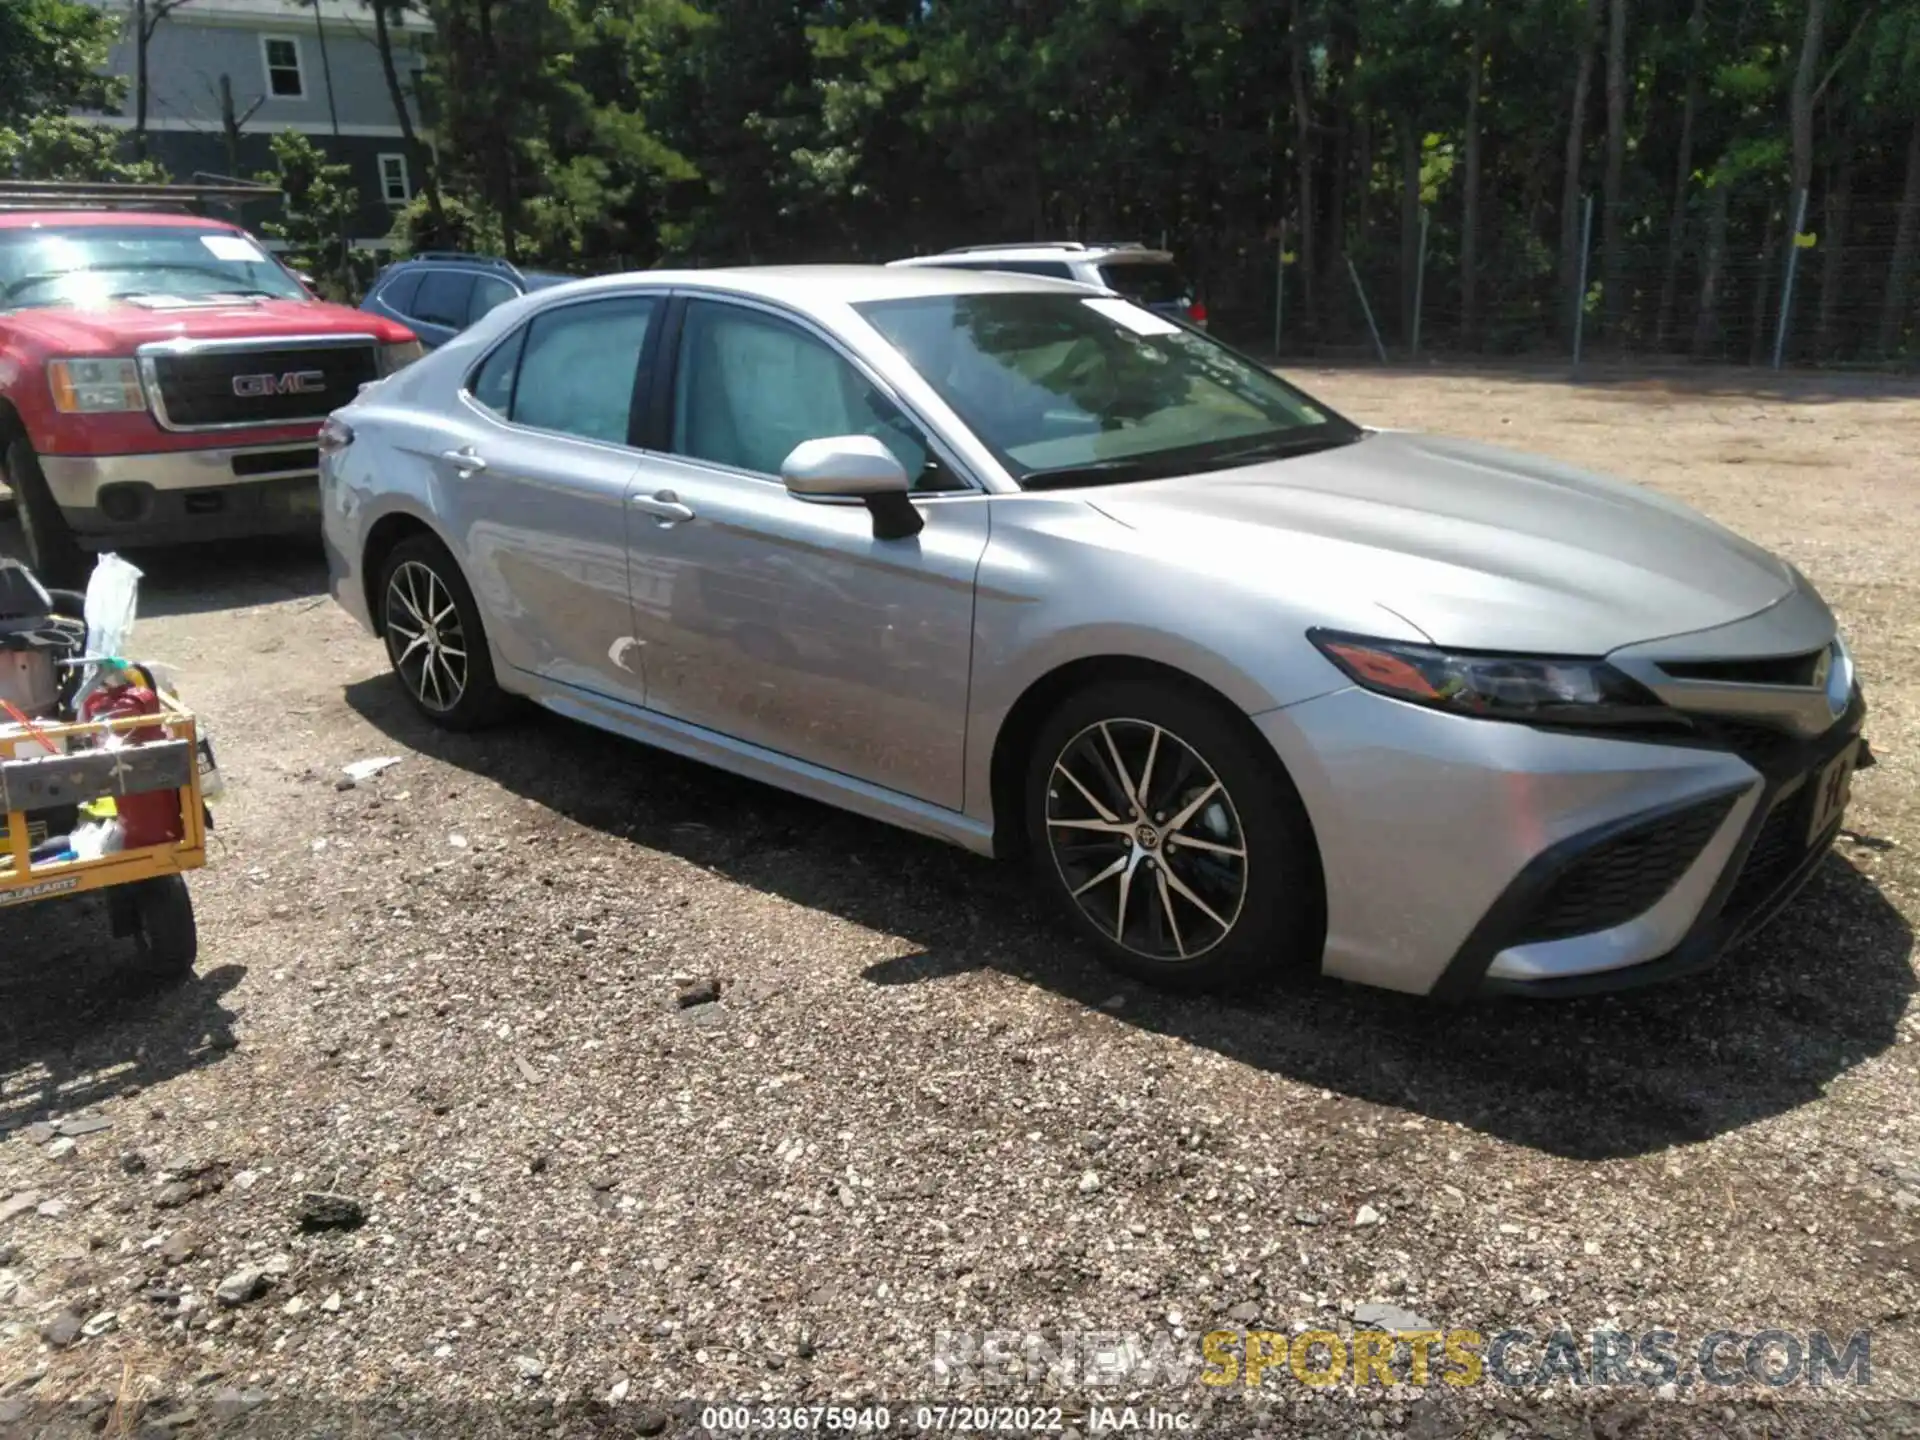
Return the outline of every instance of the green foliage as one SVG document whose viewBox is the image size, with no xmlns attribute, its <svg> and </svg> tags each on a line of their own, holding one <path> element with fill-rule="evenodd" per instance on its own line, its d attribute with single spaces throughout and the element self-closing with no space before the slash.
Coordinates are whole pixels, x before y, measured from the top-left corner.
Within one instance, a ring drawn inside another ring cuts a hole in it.
<svg viewBox="0 0 1920 1440">
<path fill-rule="evenodd" d="M 331 299 L 348 300 L 356 295 L 370 268 L 351 248 L 348 236 L 360 202 L 348 165 L 329 162 L 308 137 L 296 132 L 276 133 L 271 143 L 276 168 L 256 178 L 278 185 L 285 199 L 285 217 L 261 226 L 266 236 L 287 241 L 289 262 L 312 277 L 321 293 Z"/>
<path fill-rule="evenodd" d="M 121 132 L 63 115 L 37 115 L 19 129 L 0 128 L 0 173 L 33 180 L 109 182 L 159 182 L 168 179 L 165 169 L 152 161 L 130 161 L 122 158 Z"/>
<path fill-rule="evenodd" d="M 110 11 L 73 0 L 0 0 L 0 130 L 23 130 L 31 119 L 60 115 L 74 108 L 100 109 L 118 99 L 122 85 L 101 74 L 118 25 Z"/>
</svg>

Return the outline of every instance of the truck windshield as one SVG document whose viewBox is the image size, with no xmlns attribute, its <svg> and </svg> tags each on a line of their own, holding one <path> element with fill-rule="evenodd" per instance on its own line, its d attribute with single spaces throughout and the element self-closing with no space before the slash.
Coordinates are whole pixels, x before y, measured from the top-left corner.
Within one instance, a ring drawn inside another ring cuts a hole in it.
<svg viewBox="0 0 1920 1440">
<path fill-rule="evenodd" d="M 254 240 L 238 231 L 209 227 L 126 224 L 122 225 L 50 225 L 0 230 L 0 310 L 60 304 L 91 305 L 127 298 L 203 299 L 227 295 L 295 299 L 310 298 L 297 279 Z"/>
</svg>

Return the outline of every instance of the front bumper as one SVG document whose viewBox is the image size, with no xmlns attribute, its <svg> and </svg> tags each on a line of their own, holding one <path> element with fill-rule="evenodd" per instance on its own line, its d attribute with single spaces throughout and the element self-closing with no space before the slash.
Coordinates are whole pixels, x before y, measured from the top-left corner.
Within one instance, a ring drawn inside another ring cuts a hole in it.
<svg viewBox="0 0 1920 1440">
<path fill-rule="evenodd" d="M 1447 998 L 1489 990 L 1549 995 L 1636 985 L 1700 967 L 1773 913 L 1816 866 L 1829 838 L 1788 846 L 1796 800 L 1808 800 L 1808 776 L 1858 737 L 1864 708 L 1857 694 L 1847 714 L 1814 742 L 1779 741 L 1764 756 L 1671 741 L 1555 730 L 1448 715 L 1351 689 L 1254 717 L 1288 767 L 1306 805 L 1321 852 L 1327 907 L 1326 974 L 1364 983 Z"/>
<path fill-rule="evenodd" d="M 40 464 L 53 497 L 82 544 L 97 548 L 129 544 L 164 544 L 259 535 L 312 532 L 318 523 L 317 449 L 311 443 L 97 456 L 43 455 Z"/>
</svg>

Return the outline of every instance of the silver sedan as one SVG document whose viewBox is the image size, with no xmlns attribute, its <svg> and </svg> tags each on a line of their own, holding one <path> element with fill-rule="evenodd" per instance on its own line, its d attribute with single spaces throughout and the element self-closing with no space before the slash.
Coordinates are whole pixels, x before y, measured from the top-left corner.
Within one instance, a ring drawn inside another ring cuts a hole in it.
<svg viewBox="0 0 1920 1440">
<path fill-rule="evenodd" d="M 1676 502 L 1577 468 L 1482 445 L 1359 426 L 1207 335 L 1108 293 L 1048 279 L 927 269 L 807 267 L 636 274 L 564 285 L 516 300 L 335 414 L 322 435 L 323 510 L 335 599 L 385 640 L 397 679 L 427 718 L 460 729 L 498 718 L 509 697 L 989 855 L 1024 855 L 1069 921 L 1121 969 L 1162 984 L 1220 986 L 1294 967 L 1405 991 L 1450 996 L 1490 989 L 1552 995 L 1638 983 L 1698 968 L 1777 910 L 1819 863 L 1843 817 L 1865 712 L 1833 614 L 1796 569 Z"/>
</svg>

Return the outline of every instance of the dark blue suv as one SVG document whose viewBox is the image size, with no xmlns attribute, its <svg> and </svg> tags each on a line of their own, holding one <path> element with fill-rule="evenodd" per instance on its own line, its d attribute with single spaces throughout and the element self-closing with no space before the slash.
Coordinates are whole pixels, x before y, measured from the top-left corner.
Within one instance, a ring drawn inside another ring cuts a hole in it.
<svg viewBox="0 0 1920 1440">
<path fill-rule="evenodd" d="M 573 277 L 547 272 L 522 271 L 503 259 L 442 251 L 427 251 L 385 268 L 377 277 L 360 308 L 398 321 L 410 327 L 428 350 L 437 347 L 499 305 L 528 292 L 564 282 Z"/>
</svg>

